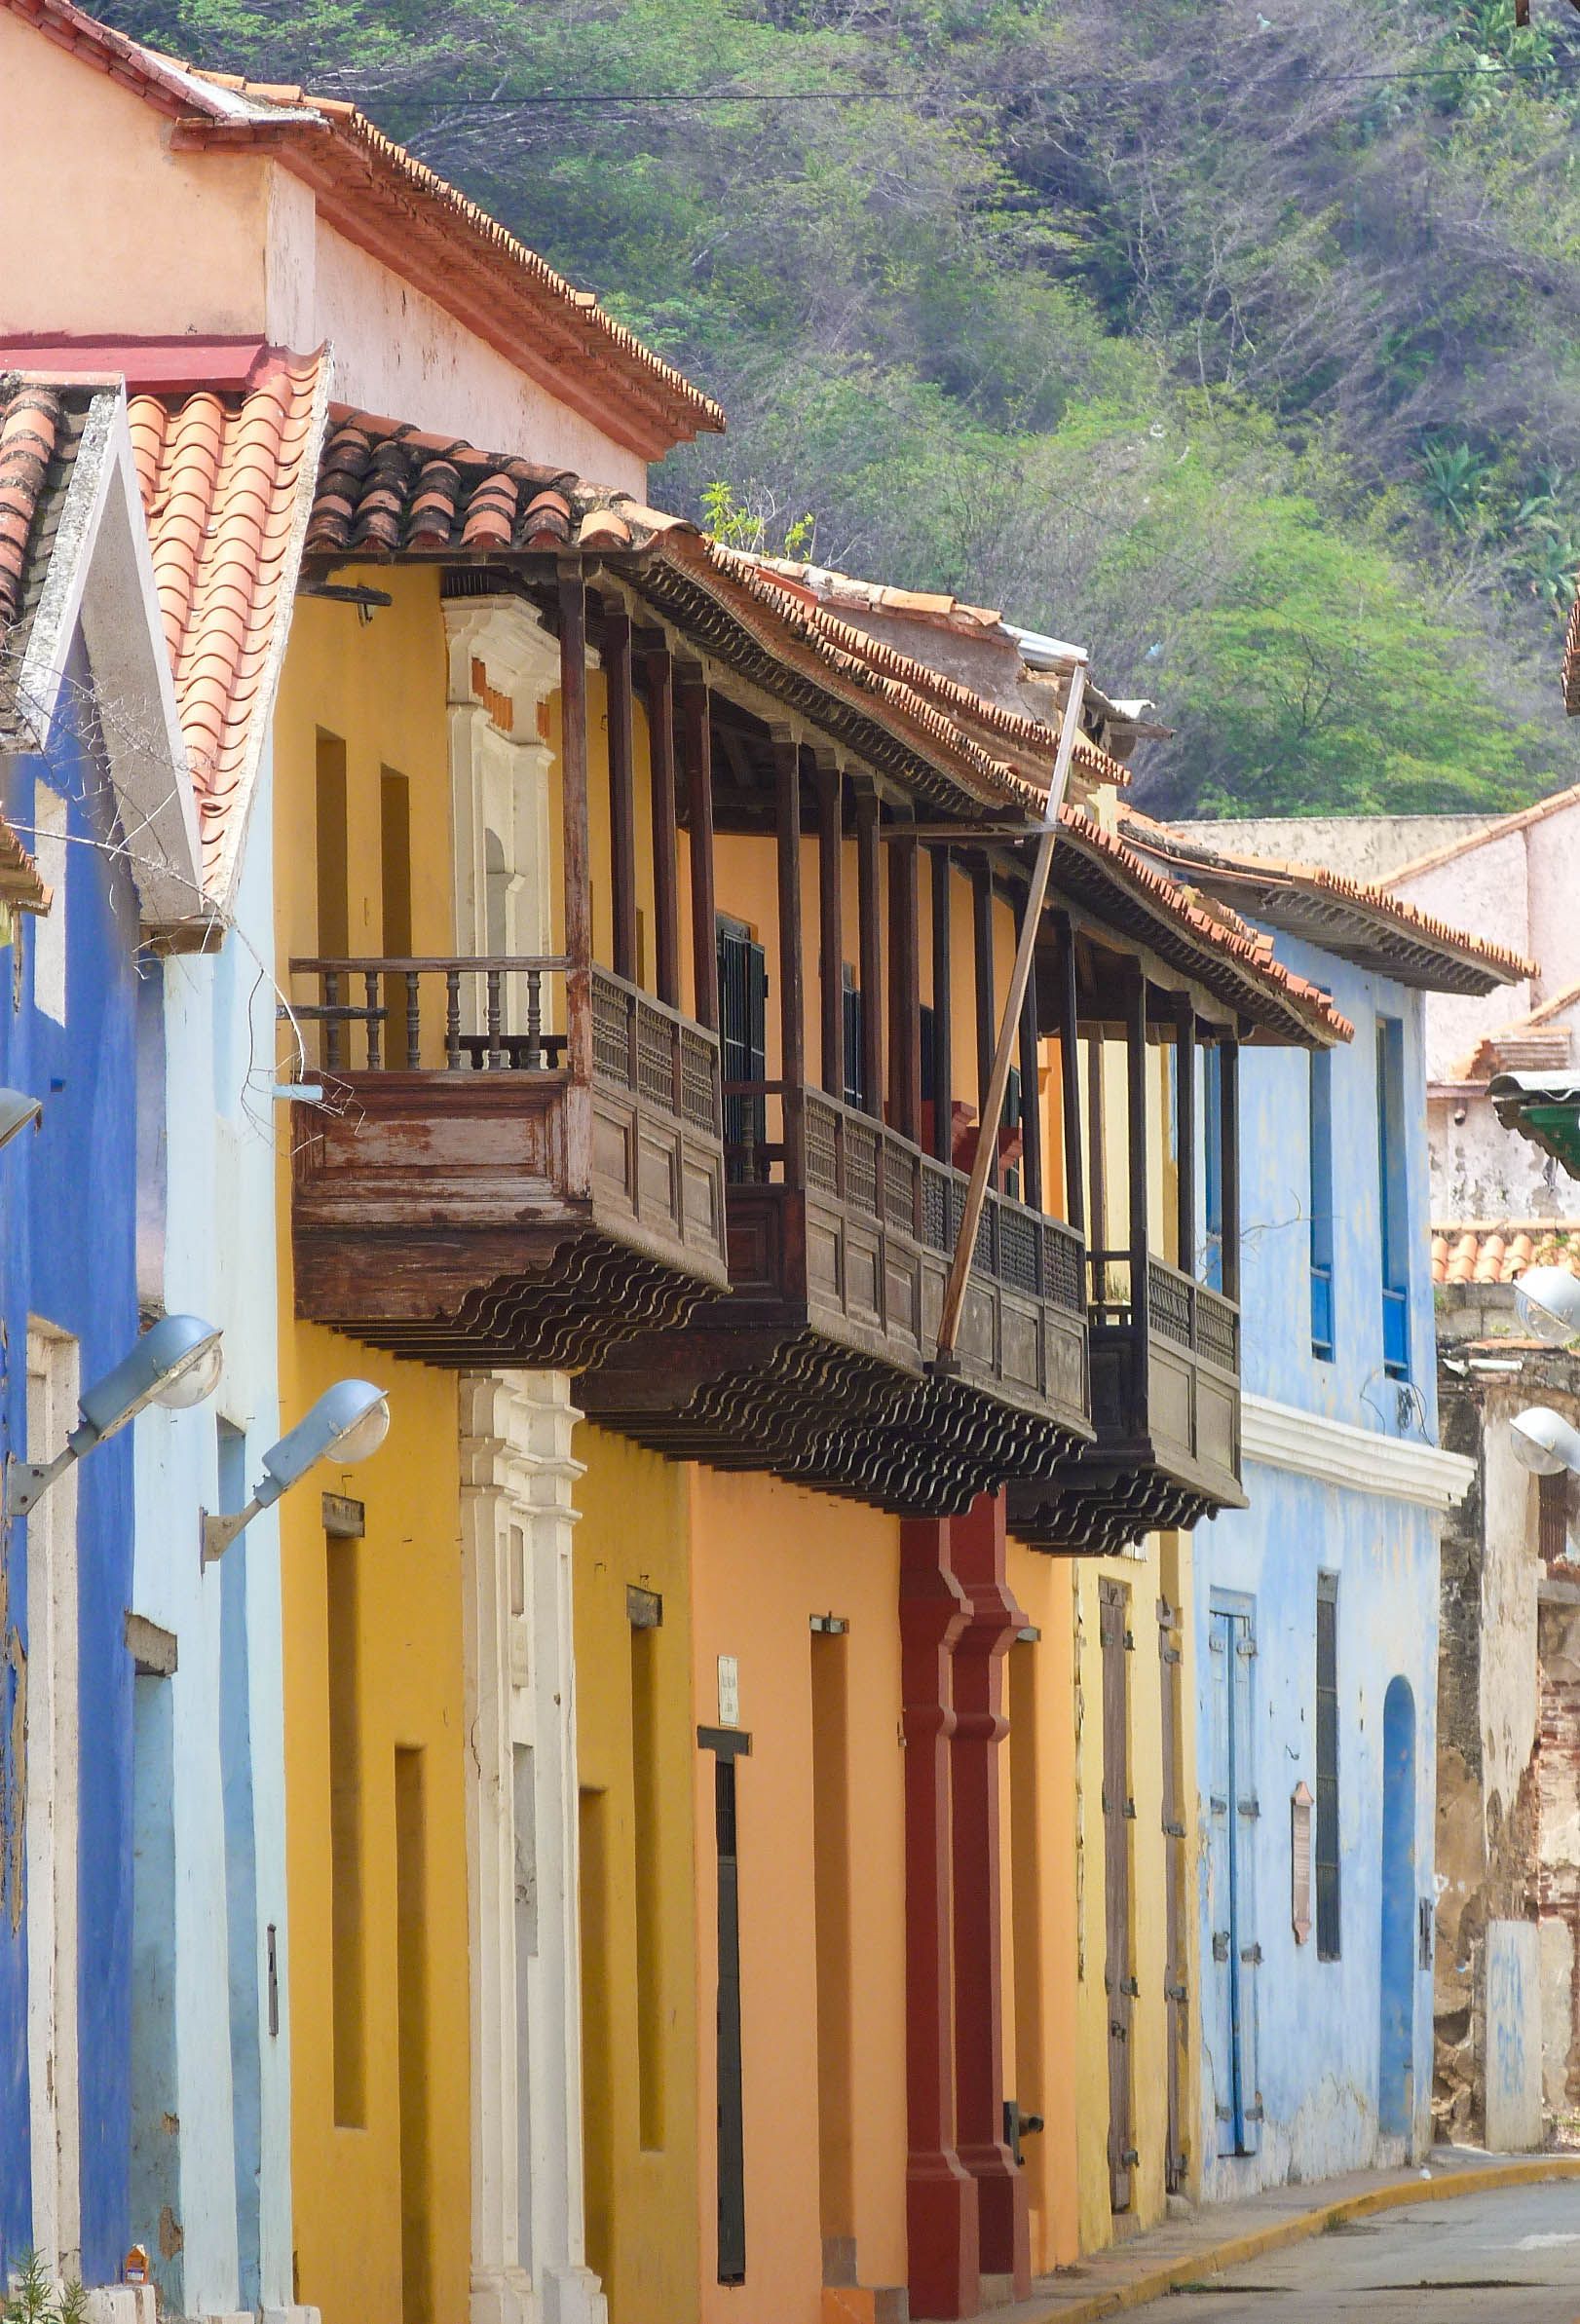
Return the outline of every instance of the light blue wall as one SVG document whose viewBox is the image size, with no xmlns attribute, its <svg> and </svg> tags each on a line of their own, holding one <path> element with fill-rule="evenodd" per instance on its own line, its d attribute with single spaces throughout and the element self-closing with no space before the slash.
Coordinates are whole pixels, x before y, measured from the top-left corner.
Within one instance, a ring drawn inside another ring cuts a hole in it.
<svg viewBox="0 0 1580 2324">
<path fill-rule="evenodd" d="M 1255 1603 L 1257 1651 L 1250 1669 L 1258 1817 L 1250 1823 L 1256 1941 L 1263 1957 L 1248 1980 L 1263 2122 L 1254 2157 L 1219 2160 L 1210 2002 L 1213 1934 L 1205 1852 L 1199 1892 L 1204 2040 L 1200 2133 L 1203 2194 L 1219 2200 L 1257 2185 L 1322 2177 L 1397 2155 L 1377 2126 L 1383 1892 L 1383 1704 L 1391 1680 L 1407 1679 L 1415 1706 L 1414 1895 L 1432 1893 L 1439 1520 L 1420 1504 L 1248 1460 L 1246 1511 L 1226 1513 L 1195 1531 L 1198 1774 L 1202 1832 L 1211 1831 L 1209 1623 L 1215 1595 Z M 1280 935 L 1277 956 L 1331 993 L 1357 1031 L 1333 1057 L 1335 1352 L 1331 1362 L 1311 1353 L 1307 1056 L 1298 1051 L 1248 1048 L 1242 1052 L 1242 1193 L 1243 1382 L 1247 1392 L 1387 1437 L 1435 1440 L 1435 1348 L 1427 1224 L 1428 1183 L 1420 995 Z M 1315 1794 L 1317 1574 L 1336 1573 L 1341 1946 L 1338 1961 L 1318 1961 L 1316 1933 L 1298 1945 L 1292 1922 L 1292 1795 L 1300 1780 Z M 1404 1023 L 1411 1377 L 1405 1398 L 1383 1369 L 1374 1027 L 1379 1011 Z M 1431 2060 L 1431 1975 L 1412 1966 L 1415 2139 L 1428 2137 Z"/>
<path fill-rule="evenodd" d="M 266 767 L 249 814 L 249 840 L 230 929 L 218 953 L 169 959 L 158 968 L 163 1068 L 145 1110 L 143 1181 L 164 1198 L 143 1203 L 142 1276 L 169 1307 L 199 1311 L 224 1329 L 225 1371 L 216 1399 L 192 1412 L 152 1412 L 137 1430 L 136 1609 L 177 1635 L 180 1667 L 170 1685 L 176 1779 L 168 1811 L 176 1873 L 174 1999 L 183 2291 L 188 2313 L 291 2300 L 287 1973 L 279 1531 L 272 1512 L 258 1518 L 221 1564 L 199 1570 L 199 1513 L 235 1503 L 238 1461 L 253 1485 L 262 1454 L 280 1434 L 272 1084 L 277 1042 L 273 958 L 270 775 Z M 270 1926 L 277 1931 L 278 2033 L 269 2032 L 267 1944 Z M 226 1443 L 222 1473 L 222 1421 L 244 1441 Z"/>
</svg>

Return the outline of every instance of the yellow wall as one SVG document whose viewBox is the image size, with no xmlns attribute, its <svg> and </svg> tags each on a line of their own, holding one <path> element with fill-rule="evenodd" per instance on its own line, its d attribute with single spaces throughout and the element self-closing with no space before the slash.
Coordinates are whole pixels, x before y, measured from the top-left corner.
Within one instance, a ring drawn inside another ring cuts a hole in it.
<svg viewBox="0 0 1580 2324">
<path fill-rule="evenodd" d="M 850 2223 L 863 2285 L 906 2282 L 903 1760 L 899 1742 L 898 1520 L 770 1479 L 691 1469 L 696 1716 L 705 1726 L 718 1720 L 718 1656 L 737 1658 L 740 1726 L 751 1735 L 751 1756 L 739 1763 L 737 1801 L 739 1865 L 747 2268 L 744 2287 L 716 2283 L 715 2001 L 717 1879 L 712 1753 L 696 1751 L 699 2221 L 703 2324 L 819 2324 L 822 2269 L 819 2146 L 810 1616 L 844 1617 L 848 1763 L 851 2082 L 855 2112 Z"/>
<path fill-rule="evenodd" d="M 583 2088 L 588 2262 L 605 2283 L 612 2324 L 661 2324 L 696 2315 L 697 2299 L 696 1990 L 692 1764 L 696 1750 L 692 1704 L 689 1480 L 687 1470 L 601 1429 L 582 1425 L 574 1448 L 587 1470 L 578 1486 L 574 1590 L 583 1855 Z M 634 1644 L 626 1590 L 633 1585 L 662 1597 L 662 1626 L 649 1635 L 656 1682 L 651 1719 L 653 1781 L 639 1796 L 636 1770 L 644 1710 L 633 1678 Z M 636 1824 L 645 1811 L 655 1877 L 638 1906 Z M 658 2002 L 641 2047 L 637 2023 L 639 1988 Z"/>
<path fill-rule="evenodd" d="M 466 2315 L 470 2263 L 469 2011 L 457 1408 L 454 1375 L 401 1362 L 294 1318 L 290 1286 L 288 1114 L 280 1111 L 282 1414 L 292 1420 L 336 1377 L 360 1373 L 389 1390 L 393 1424 L 384 1448 L 365 1466 L 339 1475 L 325 1468 L 282 1503 L 285 1750 L 291 1911 L 292 2151 L 299 2295 L 333 2324 L 384 2324 L 402 2307 L 402 2208 L 427 2222 L 434 2323 Z M 379 773 L 388 765 L 410 779 L 414 943 L 419 951 L 448 951 L 452 927 L 444 654 L 436 574 L 381 570 L 377 580 L 396 600 L 363 626 L 351 607 L 308 600 L 298 607 L 275 723 L 277 929 L 281 961 L 317 951 L 316 733 L 322 727 L 347 743 L 351 947 L 375 954 L 382 946 Z M 329 1631 L 320 1487 L 348 1492 L 365 1504 L 366 1537 L 357 1546 L 357 1639 L 360 1680 L 355 1726 L 360 1747 L 364 2097 L 360 2127 L 335 2122 Z M 400 2129 L 395 1779 L 396 1748 L 423 1752 L 426 1910 L 414 1939 L 426 1952 L 426 2000 L 420 2005 L 428 2088 L 426 2163 L 407 2141 L 404 2199 Z"/>
</svg>

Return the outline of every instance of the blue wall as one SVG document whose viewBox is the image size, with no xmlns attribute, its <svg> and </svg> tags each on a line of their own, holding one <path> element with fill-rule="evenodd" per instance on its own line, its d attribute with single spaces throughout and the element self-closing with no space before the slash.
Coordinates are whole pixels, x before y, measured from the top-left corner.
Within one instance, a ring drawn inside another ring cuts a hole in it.
<svg viewBox="0 0 1580 2324">
<path fill-rule="evenodd" d="M 33 920 L 22 921 L 20 982 L 14 981 L 16 947 L 0 952 L 0 1080 L 45 1099 L 44 1126 L 0 1153 L 4 1347 L 0 1362 L 0 1453 L 26 1453 L 26 1333 L 30 1312 L 79 1339 L 84 1385 L 114 1365 L 135 1336 L 135 898 L 127 869 L 117 859 L 90 747 L 58 732 L 47 768 L 31 758 L 5 762 L 4 811 L 24 836 L 33 830 L 35 783 L 41 773 L 69 804 L 64 889 L 68 997 L 63 1027 L 32 1006 Z M 123 1637 L 132 1573 L 132 1445 L 127 1431 L 81 1463 L 79 1474 L 80 1677 L 79 2031 L 83 2270 L 86 2282 L 117 2281 L 126 2247 L 129 2096 L 132 1669 Z M 10 1910 L 0 1917 L 0 2270 L 31 2241 L 25 1921 L 14 1933 Z M 3 1547 L 11 1622 L 27 1642 L 26 1520 L 10 1525 Z M 68 686 L 86 700 L 89 677 L 79 648 Z"/>
<path fill-rule="evenodd" d="M 1259 2184 L 1320 2177 L 1379 2159 L 1384 1884 L 1384 1706 L 1394 1681 L 1406 1680 L 1416 1708 L 1412 1787 L 1394 1804 L 1414 1853 L 1410 1894 L 1396 1885 L 1394 1928 L 1410 1930 L 1408 1955 L 1395 1937 L 1393 2006 L 1414 2055 L 1413 2130 L 1423 2136 L 1431 2078 L 1430 1975 L 1414 1960 L 1414 1901 L 1431 1891 L 1438 1559 L 1436 1516 L 1412 1500 L 1354 1483 L 1248 1458 L 1246 1512 L 1228 1512 L 1195 1531 L 1198 1781 L 1204 1846 L 1199 1898 L 1203 2034 L 1201 2144 L 1203 2193 L 1218 2199 Z M 1420 995 L 1280 935 L 1277 956 L 1331 994 L 1357 1031 L 1332 1057 L 1334 1357 L 1323 1361 L 1311 1349 L 1309 1062 L 1304 1052 L 1249 1048 L 1242 1053 L 1243 1385 L 1248 1393 L 1386 1438 L 1435 1442 L 1435 1341 L 1429 1265 L 1427 1155 Z M 1243 1981 L 1261 2117 L 1248 2141 L 1255 2155 L 1223 2156 L 1218 2025 L 1214 1933 L 1211 1622 L 1215 1606 L 1255 1609 L 1249 1677 L 1255 1810 L 1238 1828 L 1250 1860 L 1254 1925 L 1239 1940 L 1262 1951 Z M 1316 1606 L 1319 1573 L 1336 1574 L 1340 1938 L 1338 1959 L 1319 1960 L 1316 1929 L 1298 1944 L 1292 1920 L 1292 1798 L 1298 1782 L 1316 1793 Z M 1384 1372 L 1376 1076 L 1377 1014 L 1403 1024 L 1405 1247 L 1410 1261 L 1410 1378 L 1401 1383 Z"/>
</svg>

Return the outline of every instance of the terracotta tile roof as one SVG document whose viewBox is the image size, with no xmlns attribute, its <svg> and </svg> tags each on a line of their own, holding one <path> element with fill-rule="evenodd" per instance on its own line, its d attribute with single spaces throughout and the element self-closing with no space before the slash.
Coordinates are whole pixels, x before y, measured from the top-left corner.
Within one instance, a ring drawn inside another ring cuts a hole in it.
<svg viewBox="0 0 1580 2324">
<path fill-rule="evenodd" d="M 326 393 L 326 358 L 279 356 L 259 368 L 252 385 L 240 394 L 204 391 L 175 398 L 136 394 L 128 405 L 133 452 L 147 519 L 155 579 L 200 815 L 206 890 L 217 899 L 228 889 L 264 734 L 299 564 Z"/>
<path fill-rule="evenodd" d="M 1147 853 L 1165 862 L 1179 877 L 1235 905 L 1249 916 L 1304 938 L 1362 966 L 1424 988 L 1482 994 L 1498 984 L 1527 980 L 1538 973 L 1536 962 L 1451 925 L 1392 894 L 1384 884 L 1358 881 L 1320 865 L 1254 858 L 1205 844 L 1196 834 L 1185 836 L 1120 803 L 1120 826 Z"/>
<path fill-rule="evenodd" d="M 1467 835 L 1390 871 L 1385 885 L 1394 887 L 1543 820 L 1580 803 L 1580 784 L 1561 790 L 1527 807 L 1493 819 Z"/>
<path fill-rule="evenodd" d="M 1566 1014 L 1580 1004 L 1579 982 L 1561 990 L 1532 1011 L 1481 1038 L 1470 1054 L 1455 1062 L 1446 1077 L 1449 1083 L 1485 1083 L 1499 1071 L 1549 1071 L 1561 1068 L 1571 1062 L 1572 1029 Z"/>
<path fill-rule="evenodd" d="M 1514 1282 L 1525 1269 L 1537 1266 L 1561 1267 L 1580 1277 L 1580 1221 L 1529 1220 L 1522 1221 L 1453 1223 L 1432 1227 L 1432 1279 L 1435 1285 L 1493 1285 Z"/>
<path fill-rule="evenodd" d="M 0 731 L 26 735 L 31 730 L 30 708 L 19 694 L 33 620 L 42 595 L 79 443 L 94 390 L 82 381 L 0 367 Z"/>
<path fill-rule="evenodd" d="M 172 149 L 252 149 L 276 154 L 286 169 L 313 188 L 320 215 L 568 403 L 650 460 L 700 431 L 723 430 L 725 417 L 716 403 L 464 196 L 374 127 L 354 105 L 288 86 L 258 84 L 183 65 L 104 26 L 66 0 L 0 0 L 84 61 L 109 74 L 173 120 Z"/>
<path fill-rule="evenodd" d="M 800 561 L 759 553 L 757 560 L 765 570 L 813 602 L 838 609 L 843 605 L 854 612 L 880 613 L 927 622 L 967 633 L 997 628 L 1003 621 L 1002 611 L 970 605 L 949 594 L 914 591 L 861 580 L 832 569 L 821 568 Z"/>
</svg>

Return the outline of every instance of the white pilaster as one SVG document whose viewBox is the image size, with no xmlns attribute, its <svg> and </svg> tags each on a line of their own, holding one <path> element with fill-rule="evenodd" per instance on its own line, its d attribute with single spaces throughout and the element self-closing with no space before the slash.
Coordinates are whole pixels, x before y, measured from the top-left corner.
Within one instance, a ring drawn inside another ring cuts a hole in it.
<svg viewBox="0 0 1580 2324">
<path fill-rule="evenodd" d="M 604 2324 L 606 2302 L 584 2264 L 572 1562 L 573 1488 L 583 1470 L 570 1451 L 577 1413 L 564 1372 L 467 1375 L 460 1386 L 464 1624 L 469 1748 L 467 1815 L 472 2076 L 472 2324 Z"/>
</svg>

